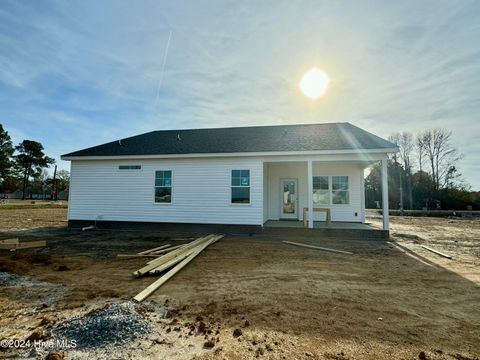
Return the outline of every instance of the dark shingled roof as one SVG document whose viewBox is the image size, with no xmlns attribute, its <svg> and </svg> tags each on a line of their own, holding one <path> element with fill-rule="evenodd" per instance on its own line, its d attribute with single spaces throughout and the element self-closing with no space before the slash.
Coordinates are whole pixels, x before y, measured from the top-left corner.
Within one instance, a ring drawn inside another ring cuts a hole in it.
<svg viewBox="0 0 480 360">
<path fill-rule="evenodd" d="M 111 156 L 142 155 L 201 154 L 220 153 L 313 151 L 318 150 L 389 149 L 396 148 L 396 145 L 349 123 L 325 123 L 323 124 L 309 124 L 243 127 L 154 131 L 62 155 L 66 157 Z"/>
</svg>

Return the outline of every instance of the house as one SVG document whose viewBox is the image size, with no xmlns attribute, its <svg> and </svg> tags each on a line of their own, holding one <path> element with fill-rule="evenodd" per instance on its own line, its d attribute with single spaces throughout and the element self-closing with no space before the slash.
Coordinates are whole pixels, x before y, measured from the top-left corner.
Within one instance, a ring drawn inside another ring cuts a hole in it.
<svg viewBox="0 0 480 360">
<path fill-rule="evenodd" d="M 71 177 L 68 216 L 69 224 L 95 221 L 247 225 L 260 227 L 272 220 L 303 220 L 305 207 L 309 228 L 314 228 L 314 221 L 324 221 L 326 213 L 311 211 L 317 207 L 330 209 L 332 222 L 365 223 L 364 170 L 375 163 L 382 162 L 383 208 L 388 210 L 387 167 L 387 155 L 398 150 L 396 145 L 349 123 L 325 123 L 320 124 L 286 125 L 156 131 L 119 140 L 63 155 L 62 160 L 71 160 Z M 383 211 L 383 230 L 389 230 L 388 211 Z"/>
</svg>

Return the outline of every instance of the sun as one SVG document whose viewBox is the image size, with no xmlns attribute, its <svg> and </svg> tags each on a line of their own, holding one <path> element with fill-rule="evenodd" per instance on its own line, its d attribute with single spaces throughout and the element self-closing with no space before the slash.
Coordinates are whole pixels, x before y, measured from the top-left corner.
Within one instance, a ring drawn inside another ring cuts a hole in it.
<svg viewBox="0 0 480 360">
<path fill-rule="evenodd" d="M 314 100 L 320 98 L 325 93 L 329 86 L 330 80 L 327 74 L 322 70 L 316 67 L 314 67 L 305 73 L 302 78 L 300 82 L 299 86 L 303 94 L 307 97 Z"/>
</svg>

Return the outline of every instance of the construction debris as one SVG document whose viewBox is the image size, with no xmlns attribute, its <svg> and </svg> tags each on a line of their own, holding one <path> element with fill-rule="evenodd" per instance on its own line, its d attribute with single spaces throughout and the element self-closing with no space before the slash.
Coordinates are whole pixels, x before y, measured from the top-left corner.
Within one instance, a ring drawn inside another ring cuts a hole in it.
<svg viewBox="0 0 480 360">
<path fill-rule="evenodd" d="M 425 249 L 438 255 L 449 259 L 452 259 L 453 257 L 449 255 L 443 253 L 429 247 L 424 245 L 421 245 L 421 247 L 425 248 Z"/>
<path fill-rule="evenodd" d="M 288 244 L 292 245 L 297 246 L 314 249 L 319 250 L 344 254 L 353 255 L 353 253 L 351 252 L 339 250 L 328 248 L 320 247 L 306 244 L 298 243 L 288 241 L 284 241 L 282 242 Z"/>
<path fill-rule="evenodd" d="M 23 242 L 19 242 L 18 238 L 2 240 L 0 240 L 0 249 L 6 249 L 12 251 L 17 251 L 15 250 L 30 248 L 45 247 L 47 243 L 46 242 L 45 240 L 37 241 Z"/>
<path fill-rule="evenodd" d="M 135 300 L 141 302 L 155 291 L 178 272 L 206 248 L 210 245 L 221 239 L 224 235 L 211 234 L 193 241 L 190 243 L 180 246 L 174 250 L 149 262 L 146 266 L 134 272 L 133 276 L 138 277 L 147 274 L 153 274 L 160 273 L 172 267 L 174 267 L 162 276 L 156 281 L 134 297 Z"/>
<path fill-rule="evenodd" d="M 136 254 L 119 254 L 118 253 L 117 258 L 140 258 L 144 257 L 151 258 L 157 258 L 162 254 L 169 252 L 178 248 L 182 247 L 183 245 L 174 246 L 170 247 L 170 244 L 166 244 L 158 247 L 140 252 Z"/>
<path fill-rule="evenodd" d="M 109 304 L 101 309 L 96 309 L 82 316 L 71 319 L 58 326 L 51 331 L 54 337 L 60 340 L 68 339 L 76 339 L 76 345 L 78 349 L 85 349 L 101 347 L 111 344 L 118 345 L 129 342 L 145 334 L 150 331 L 151 327 L 148 321 L 144 317 L 141 310 L 138 306 L 131 302 L 116 304 Z"/>
</svg>

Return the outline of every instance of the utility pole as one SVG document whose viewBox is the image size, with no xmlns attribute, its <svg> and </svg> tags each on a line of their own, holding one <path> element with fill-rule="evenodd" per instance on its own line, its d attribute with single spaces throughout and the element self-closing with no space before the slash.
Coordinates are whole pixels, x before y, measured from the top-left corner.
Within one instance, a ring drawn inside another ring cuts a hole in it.
<svg viewBox="0 0 480 360">
<path fill-rule="evenodd" d="M 56 181 L 56 179 L 57 165 L 55 165 L 53 178 L 52 187 L 52 200 L 57 201 Z"/>
</svg>

